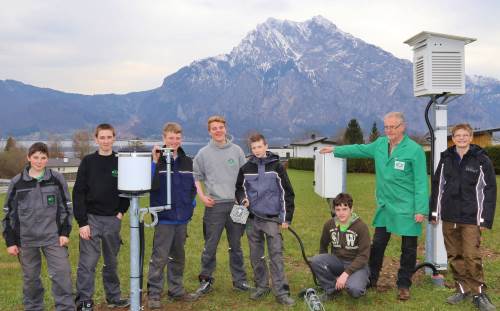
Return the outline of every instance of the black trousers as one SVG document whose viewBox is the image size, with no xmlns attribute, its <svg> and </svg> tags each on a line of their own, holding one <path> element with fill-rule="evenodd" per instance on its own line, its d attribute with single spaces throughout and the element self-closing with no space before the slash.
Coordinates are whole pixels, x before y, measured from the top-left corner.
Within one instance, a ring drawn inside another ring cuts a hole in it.
<svg viewBox="0 0 500 311">
<path fill-rule="evenodd" d="M 417 249 L 417 241 L 418 237 L 414 236 L 402 236 L 401 252 L 397 283 L 398 288 L 409 288 L 412 284 L 411 279 L 416 265 Z M 385 250 L 392 234 L 386 231 L 386 227 L 376 227 L 371 247 L 369 265 L 371 273 L 370 277 L 370 281 L 372 285 L 377 283 L 383 262 Z"/>
</svg>

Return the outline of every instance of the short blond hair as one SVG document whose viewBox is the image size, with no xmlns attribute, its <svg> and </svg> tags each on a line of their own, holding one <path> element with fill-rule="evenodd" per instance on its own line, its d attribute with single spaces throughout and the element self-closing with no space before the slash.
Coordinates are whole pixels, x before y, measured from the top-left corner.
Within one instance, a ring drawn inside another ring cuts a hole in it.
<svg viewBox="0 0 500 311">
<path fill-rule="evenodd" d="M 454 125 L 451 131 L 452 132 L 452 136 L 454 136 L 456 131 L 461 130 L 459 129 L 465 130 L 469 133 L 472 138 L 473 134 L 473 130 L 469 123 L 462 123 Z"/>
<path fill-rule="evenodd" d="M 216 115 L 209 117 L 207 123 L 207 127 L 209 131 L 211 123 L 216 122 L 223 123 L 225 126 L 226 122 L 226 121 L 224 117 L 219 115 Z"/>
<path fill-rule="evenodd" d="M 170 132 L 176 134 L 182 134 L 182 129 L 181 125 L 175 122 L 168 122 L 167 124 L 166 122 L 163 128 L 163 132 L 164 134 L 168 132 Z"/>
</svg>

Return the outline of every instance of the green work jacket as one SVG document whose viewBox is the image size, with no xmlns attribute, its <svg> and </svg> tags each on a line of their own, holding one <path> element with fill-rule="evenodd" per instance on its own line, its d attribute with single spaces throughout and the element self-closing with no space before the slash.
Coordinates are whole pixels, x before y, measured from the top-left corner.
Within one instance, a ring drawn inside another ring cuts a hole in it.
<svg viewBox="0 0 500 311">
<path fill-rule="evenodd" d="M 334 148 L 334 156 L 342 158 L 373 158 L 375 162 L 376 180 L 376 194 L 377 206 L 372 225 L 376 227 L 386 227 L 387 231 L 403 236 L 417 236 L 421 234 L 422 227 L 420 223 L 415 222 L 415 214 L 421 214 L 427 216 L 429 211 L 428 180 L 426 166 L 426 158 L 422 147 L 405 135 L 403 139 L 393 150 L 389 156 L 389 141 L 386 136 L 380 137 L 372 143 L 340 146 Z"/>
</svg>

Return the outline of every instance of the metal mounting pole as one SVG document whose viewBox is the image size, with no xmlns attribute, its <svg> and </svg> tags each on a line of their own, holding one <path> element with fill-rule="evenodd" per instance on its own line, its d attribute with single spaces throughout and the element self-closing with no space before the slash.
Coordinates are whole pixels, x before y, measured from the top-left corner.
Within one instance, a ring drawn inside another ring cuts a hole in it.
<svg viewBox="0 0 500 311">
<path fill-rule="evenodd" d="M 451 97 L 446 94 L 441 94 L 436 96 L 432 96 L 426 110 L 426 120 L 429 127 L 429 132 L 431 136 L 431 156 L 430 167 L 431 179 L 439 163 L 441 154 L 447 147 L 447 100 Z M 444 240 L 442 232 L 442 223 L 439 219 L 437 224 L 428 223 L 426 230 L 426 261 L 435 265 L 438 270 L 447 270 L 447 254 L 444 244 Z M 432 126 L 430 123 L 427 114 L 430 108 L 432 108 Z M 436 101 L 438 98 L 445 96 L 441 102 Z M 430 269 L 426 271 L 430 273 Z"/>
<path fill-rule="evenodd" d="M 141 295 L 140 288 L 140 257 L 139 224 L 139 196 L 130 196 L 130 209 L 129 213 L 130 221 L 130 311 L 141 311 L 140 300 Z"/>
</svg>

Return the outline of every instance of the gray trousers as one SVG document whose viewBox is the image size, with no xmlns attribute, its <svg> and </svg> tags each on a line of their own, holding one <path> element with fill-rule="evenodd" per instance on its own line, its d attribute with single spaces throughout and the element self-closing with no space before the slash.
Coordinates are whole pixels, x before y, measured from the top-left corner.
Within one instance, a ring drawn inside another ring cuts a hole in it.
<svg viewBox="0 0 500 311">
<path fill-rule="evenodd" d="M 350 264 L 350 262 L 342 260 L 331 254 L 322 254 L 314 256 L 310 261 L 312 267 L 315 272 L 318 281 L 325 292 L 330 294 L 334 292 L 337 279 L 345 270 Z M 355 298 L 358 298 L 365 294 L 367 286 L 369 282 L 369 274 L 370 276 L 368 265 L 354 272 L 348 277 L 345 288 L 349 295 Z"/>
<path fill-rule="evenodd" d="M 41 247 L 20 247 L 20 251 L 19 258 L 23 273 L 23 303 L 26 311 L 44 310 L 44 289 L 40 277 L 42 260 L 40 251 L 43 253 L 46 259 L 48 270 L 48 274 L 52 284 L 52 293 L 55 303 L 55 310 L 74 310 L 75 306 L 72 294 L 71 268 L 68 256 L 68 251 L 66 247 L 61 247 L 58 245 L 50 245 Z"/>
<path fill-rule="evenodd" d="M 247 220 L 247 235 L 249 243 L 250 253 L 250 258 L 254 274 L 254 278 L 256 287 L 265 288 L 269 288 L 269 270 L 271 274 L 273 292 L 276 296 L 289 295 L 289 286 L 284 272 L 283 253 L 283 243 L 279 225 L 276 223 L 255 218 Z M 265 244 L 267 240 L 268 255 L 270 259 L 269 269 L 265 258 Z"/>
<path fill-rule="evenodd" d="M 167 265 L 168 294 L 175 297 L 184 295 L 185 291 L 183 285 L 183 275 L 185 263 L 185 252 L 184 248 L 187 235 L 187 224 L 158 224 L 155 228 L 152 253 L 150 261 L 147 286 L 148 290 L 148 296 L 159 299 L 163 290 L 164 284 L 164 270 Z"/>
<path fill-rule="evenodd" d="M 201 266 L 200 279 L 211 279 L 216 267 L 216 255 L 217 247 L 221 237 L 222 232 L 225 228 L 229 246 L 229 253 L 230 267 L 233 283 L 240 284 L 247 281 L 244 265 L 243 254 L 241 247 L 241 238 L 245 229 L 244 225 L 235 223 L 231 220 L 230 213 L 233 205 L 232 201 L 227 203 L 218 203 L 211 207 L 206 207 L 203 220 L 203 230 L 205 243 L 201 258 Z"/>
<path fill-rule="evenodd" d="M 79 260 L 76 285 L 77 293 L 77 302 L 88 300 L 92 299 L 95 288 L 95 275 L 96 267 L 102 251 L 104 264 L 102 270 L 102 277 L 106 299 L 111 300 L 115 300 L 119 299 L 121 295 L 119 278 L 117 272 L 118 263 L 117 258 L 121 243 L 120 231 L 121 227 L 121 221 L 115 216 L 101 216 L 90 214 L 88 216 L 88 223 L 90 227 L 91 239 L 87 240 L 80 238 L 79 249 Z"/>
</svg>

